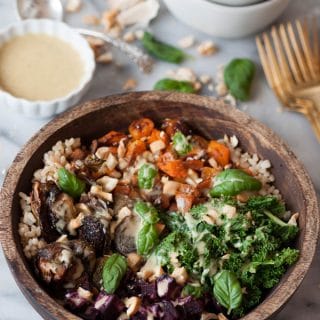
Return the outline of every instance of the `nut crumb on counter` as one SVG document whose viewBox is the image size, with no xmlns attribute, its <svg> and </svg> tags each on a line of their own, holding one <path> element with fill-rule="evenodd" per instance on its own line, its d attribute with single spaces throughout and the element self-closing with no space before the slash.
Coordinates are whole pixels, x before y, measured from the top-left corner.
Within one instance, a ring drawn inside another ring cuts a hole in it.
<svg viewBox="0 0 320 320">
<path fill-rule="evenodd" d="M 197 51 L 198 51 L 200 55 L 205 56 L 210 56 L 214 54 L 218 51 L 218 47 L 212 42 L 214 41 L 208 40 L 203 42 L 197 47 Z"/>
<path fill-rule="evenodd" d="M 136 88 L 137 86 L 137 80 L 133 79 L 134 78 L 131 78 L 127 79 L 125 83 L 123 85 L 122 89 L 125 90 L 132 90 Z"/>
</svg>

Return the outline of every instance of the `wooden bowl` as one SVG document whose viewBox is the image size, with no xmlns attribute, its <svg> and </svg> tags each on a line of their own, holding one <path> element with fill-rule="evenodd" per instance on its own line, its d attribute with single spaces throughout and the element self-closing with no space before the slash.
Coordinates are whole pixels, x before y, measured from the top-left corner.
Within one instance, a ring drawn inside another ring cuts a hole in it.
<svg viewBox="0 0 320 320">
<path fill-rule="evenodd" d="M 17 156 L 7 174 L 0 197 L 0 237 L 9 266 L 22 292 L 44 319 L 80 319 L 66 310 L 47 294 L 43 287 L 37 281 L 23 253 L 18 233 L 18 225 L 21 212 L 19 205 L 19 191 L 29 192 L 31 188 L 31 180 L 34 171 L 42 166 L 42 157 L 58 140 L 80 136 L 83 142 L 88 142 L 112 129 L 126 129 L 131 121 L 142 116 L 150 117 L 156 122 L 166 117 L 176 117 L 185 121 L 192 127 L 207 137 L 220 137 L 226 134 L 237 136 L 243 149 L 251 153 L 256 153 L 261 157 L 270 160 L 273 166 L 272 172 L 276 178 L 276 186 L 282 193 L 289 207 L 292 211 L 300 213 L 299 221 L 300 231 L 296 246 L 300 251 L 300 257 L 297 263 L 288 270 L 277 287 L 273 289 L 263 302 L 243 318 L 243 320 L 261 320 L 266 319 L 275 314 L 287 301 L 299 286 L 308 270 L 314 255 L 319 231 L 319 215 L 316 195 L 310 179 L 304 169 L 290 149 L 269 129 L 262 124 L 236 109 L 208 97 L 176 93 L 143 92 L 112 96 L 85 103 L 61 115 L 44 127 L 28 142 Z"/>
</svg>

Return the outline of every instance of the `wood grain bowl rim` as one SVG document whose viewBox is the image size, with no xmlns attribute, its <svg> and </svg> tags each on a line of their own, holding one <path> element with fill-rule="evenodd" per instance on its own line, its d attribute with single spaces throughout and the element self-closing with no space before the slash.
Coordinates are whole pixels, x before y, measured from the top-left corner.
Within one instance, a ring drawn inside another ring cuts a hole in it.
<svg viewBox="0 0 320 320">
<path fill-rule="evenodd" d="M 66 319 L 75 320 L 80 318 L 69 312 L 60 305 L 43 290 L 28 270 L 22 257 L 18 252 L 16 243 L 13 229 L 11 215 L 13 197 L 18 180 L 31 156 L 54 132 L 76 119 L 89 113 L 115 105 L 120 105 L 132 101 L 159 101 L 171 103 L 184 103 L 206 108 L 212 109 L 221 114 L 244 126 L 250 126 L 256 133 L 260 140 L 265 139 L 272 142 L 273 148 L 286 159 L 289 160 L 290 170 L 294 172 L 303 191 L 307 209 L 306 230 L 301 249 L 301 255 L 297 263 L 292 267 L 291 272 L 287 275 L 286 282 L 279 285 L 266 299 L 241 320 L 266 320 L 280 310 L 296 290 L 301 283 L 309 268 L 315 253 L 319 231 L 319 214 L 316 194 L 310 178 L 301 164 L 293 153 L 281 139 L 266 126 L 235 108 L 226 105 L 221 101 L 208 97 L 179 93 L 157 92 L 151 91 L 149 92 L 137 92 L 114 95 L 84 103 L 60 115 L 45 126 L 29 140 L 16 157 L 8 171 L 0 195 L 0 240 L 10 269 L 13 274 L 18 285 L 23 293 L 36 310 L 46 319 Z"/>
</svg>

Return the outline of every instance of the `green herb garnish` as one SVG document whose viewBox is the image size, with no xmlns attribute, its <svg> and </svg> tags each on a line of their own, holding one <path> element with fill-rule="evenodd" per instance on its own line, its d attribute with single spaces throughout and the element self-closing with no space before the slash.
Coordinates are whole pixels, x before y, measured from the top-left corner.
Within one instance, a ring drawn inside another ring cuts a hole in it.
<svg viewBox="0 0 320 320">
<path fill-rule="evenodd" d="M 153 35 L 148 32 L 144 32 L 144 35 L 142 39 L 142 43 L 144 47 L 148 52 L 148 53 L 161 60 L 163 60 L 169 62 L 178 64 L 182 62 L 187 56 L 183 51 L 175 47 L 162 42 L 156 39 Z"/>
<path fill-rule="evenodd" d="M 228 314 L 230 314 L 232 310 L 237 308 L 241 305 L 242 299 L 242 291 L 240 283 L 237 278 L 235 274 L 227 270 L 223 270 L 214 276 L 214 286 L 213 291 L 214 295 L 218 302 L 228 310 Z"/>
<path fill-rule="evenodd" d="M 102 273 L 103 285 L 104 290 L 109 294 L 113 294 L 117 289 L 118 288 L 121 281 L 126 272 L 127 268 L 127 262 L 125 258 L 119 254 L 115 253 L 108 258 L 104 264 Z"/>
<path fill-rule="evenodd" d="M 73 198 L 77 198 L 81 196 L 81 195 L 85 190 L 86 185 L 84 181 L 80 179 L 75 175 L 64 168 L 60 168 L 58 171 L 58 184 L 61 189 L 66 193 L 73 197 Z"/>
<path fill-rule="evenodd" d="M 175 91 L 189 93 L 195 93 L 196 91 L 192 83 L 188 81 L 180 81 L 172 79 L 166 78 L 159 80 L 154 86 L 155 91 L 156 90 L 167 91 Z"/>
<path fill-rule="evenodd" d="M 215 197 L 220 196 L 233 196 L 238 194 L 244 191 L 256 191 L 261 189 L 262 185 L 260 181 L 254 178 L 242 170 L 238 169 L 226 169 L 220 173 L 215 177 L 213 189 L 210 192 L 211 196 Z"/>
<path fill-rule="evenodd" d="M 174 135 L 172 139 L 173 143 L 173 146 L 175 150 L 180 156 L 184 156 L 189 152 L 191 151 L 192 147 L 190 143 L 188 141 L 185 135 L 179 131 L 177 131 Z"/>
<path fill-rule="evenodd" d="M 138 171 L 138 185 L 140 189 L 152 189 L 153 185 L 154 185 L 154 181 L 158 171 L 157 171 L 156 167 L 152 164 L 150 164 L 146 163 L 141 166 Z"/>
<path fill-rule="evenodd" d="M 134 206 L 134 212 L 138 214 L 142 219 L 144 221 L 150 224 L 154 224 L 158 222 L 159 220 L 158 213 L 156 209 L 149 203 L 144 202 L 140 200 L 136 202 Z"/>
<path fill-rule="evenodd" d="M 137 237 L 136 245 L 138 254 L 143 255 L 148 255 L 152 250 L 158 242 L 159 239 L 157 230 L 154 224 L 146 223 L 145 223 L 139 231 Z"/>
<path fill-rule="evenodd" d="M 232 96 L 241 101 L 245 101 L 249 99 L 250 93 L 251 84 L 255 73 L 255 65 L 251 60 L 247 59 L 234 59 L 225 67 L 224 72 L 224 81 L 230 92 Z"/>
</svg>

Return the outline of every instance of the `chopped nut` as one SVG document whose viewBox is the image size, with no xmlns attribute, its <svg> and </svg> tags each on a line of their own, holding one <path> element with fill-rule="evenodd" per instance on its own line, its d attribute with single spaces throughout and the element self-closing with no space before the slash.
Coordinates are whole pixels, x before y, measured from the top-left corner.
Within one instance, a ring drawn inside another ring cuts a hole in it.
<svg viewBox="0 0 320 320">
<path fill-rule="evenodd" d="M 100 18 L 95 15 L 86 15 L 84 16 L 83 16 L 82 20 L 84 24 L 89 25 L 99 25 L 100 23 Z"/>
<path fill-rule="evenodd" d="M 76 235 L 76 229 L 77 229 L 82 225 L 82 221 L 84 217 L 84 214 L 82 212 L 75 218 L 70 220 L 70 222 L 68 224 L 67 229 L 71 235 Z"/>
<path fill-rule="evenodd" d="M 113 56 L 111 52 L 106 52 L 102 54 L 97 56 L 96 60 L 98 63 L 107 64 L 111 63 L 113 60 Z"/>
<path fill-rule="evenodd" d="M 130 317 L 137 313 L 141 305 L 141 298 L 137 297 L 133 296 L 135 297 L 126 298 L 124 301 L 126 308 L 127 306 L 127 311 L 126 311 L 128 316 Z"/>
<path fill-rule="evenodd" d="M 288 222 L 288 225 L 297 226 L 297 221 L 299 217 L 299 213 L 296 213 L 292 215 Z"/>
<path fill-rule="evenodd" d="M 172 274 L 171 275 L 176 281 L 179 285 L 184 285 L 188 279 L 188 274 L 185 268 L 183 267 L 179 268 L 175 268 Z"/>
<path fill-rule="evenodd" d="M 57 242 L 64 242 L 68 241 L 67 235 L 63 234 L 65 235 L 61 235 L 56 241 Z"/>
<path fill-rule="evenodd" d="M 228 89 L 224 82 L 219 82 L 215 87 L 215 91 L 217 92 L 218 96 L 224 96 L 228 93 Z"/>
<path fill-rule="evenodd" d="M 136 30 L 135 33 L 135 37 L 139 40 L 141 40 L 142 39 L 144 35 L 144 31 L 142 30 Z"/>
<path fill-rule="evenodd" d="M 114 190 L 117 185 L 119 180 L 118 179 L 107 176 L 105 176 L 97 180 L 97 183 L 102 186 L 103 190 L 103 191 L 110 192 Z"/>
<path fill-rule="evenodd" d="M 137 272 L 139 270 L 141 263 L 143 260 L 141 256 L 134 252 L 132 252 L 127 255 L 127 262 L 129 267 L 135 272 Z"/>
<path fill-rule="evenodd" d="M 118 162 L 115 156 L 111 153 L 109 153 L 108 158 L 107 156 L 106 162 L 105 162 L 108 169 L 113 170 L 114 170 L 118 163 Z"/>
<path fill-rule="evenodd" d="M 113 198 L 112 193 L 105 192 L 103 191 L 101 186 L 91 186 L 90 193 L 105 201 L 112 202 L 113 200 Z"/>
<path fill-rule="evenodd" d="M 243 203 L 246 203 L 248 200 L 250 196 L 250 194 L 246 192 L 241 192 L 243 193 L 238 194 L 236 197 L 237 200 Z"/>
<path fill-rule="evenodd" d="M 104 12 L 103 11 L 101 22 L 104 27 L 106 31 L 108 31 L 116 24 L 116 20 L 119 13 L 120 12 L 116 9 L 111 9 Z"/>
<path fill-rule="evenodd" d="M 230 104 L 230 105 L 235 107 L 236 105 L 236 100 L 231 94 L 227 94 L 224 98 L 224 100 L 225 102 Z"/>
<path fill-rule="evenodd" d="M 157 153 L 162 150 L 165 149 L 166 145 L 165 144 L 162 140 L 157 140 L 153 142 L 149 145 L 150 149 L 153 154 Z"/>
<path fill-rule="evenodd" d="M 175 70 L 170 70 L 166 73 L 168 77 L 179 81 L 189 81 L 193 83 L 197 81 L 197 77 L 192 69 L 184 67 L 182 67 Z"/>
<path fill-rule="evenodd" d="M 201 316 L 200 320 L 217 320 L 218 318 L 218 316 L 217 315 L 213 313 L 203 312 Z"/>
<path fill-rule="evenodd" d="M 86 300 L 91 301 L 93 296 L 93 294 L 88 290 L 83 289 L 85 288 L 79 287 L 77 291 L 80 297 Z"/>
<path fill-rule="evenodd" d="M 71 13 L 72 13 L 80 11 L 80 10 L 82 6 L 82 1 L 80 0 L 68 0 L 65 8 L 66 12 Z"/>
<path fill-rule="evenodd" d="M 227 318 L 221 313 L 219 313 L 218 316 L 218 320 L 228 320 L 228 318 Z"/>
<path fill-rule="evenodd" d="M 91 47 L 103 47 L 105 44 L 104 40 L 94 37 L 92 37 L 88 36 L 87 38 L 86 36 L 86 39 Z"/>
<path fill-rule="evenodd" d="M 182 38 L 178 41 L 178 45 L 182 48 L 185 49 L 189 48 L 193 46 L 195 42 L 195 40 L 194 36 L 190 35 Z"/>
<path fill-rule="evenodd" d="M 208 163 L 209 163 L 211 167 L 216 168 L 218 167 L 217 161 L 212 157 L 210 159 L 209 157 Z"/>
<path fill-rule="evenodd" d="M 193 84 L 194 89 L 197 91 L 197 92 L 201 90 L 202 86 L 201 82 L 197 81 Z"/>
<path fill-rule="evenodd" d="M 117 25 L 113 26 L 113 27 L 109 29 L 108 34 L 113 37 L 115 38 L 119 38 L 121 34 L 122 30 L 122 28 L 118 25 Z"/>
<path fill-rule="evenodd" d="M 204 56 L 210 56 L 217 52 L 218 49 L 214 43 L 210 40 L 206 41 L 205 41 L 200 44 L 197 49 L 200 54 Z"/>
<path fill-rule="evenodd" d="M 123 40 L 129 43 L 134 42 L 136 40 L 136 36 L 134 32 L 130 31 L 126 32 L 123 36 Z"/>
<path fill-rule="evenodd" d="M 212 83 L 212 78 L 208 75 L 204 74 L 199 77 L 199 78 L 202 84 L 206 85 L 210 83 L 211 81 Z"/>
<path fill-rule="evenodd" d="M 132 90 L 136 88 L 137 86 L 137 81 L 135 79 L 131 78 L 129 78 L 123 85 L 122 89 L 125 90 Z"/>
<path fill-rule="evenodd" d="M 174 196 L 176 193 L 180 185 L 180 183 L 175 181 L 166 181 L 163 186 L 163 193 L 167 195 Z"/>
<path fill-rule="evenodd" d="M 95 156 L 100 159 L 105 160 L 107 159 L 110 152 L 110 151 L 109 147 L 101 147 L 97 149 L 95 153 Z"/>
</svg>

